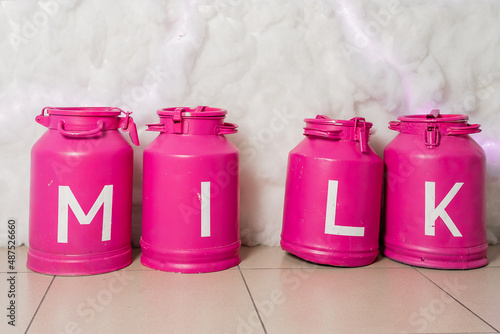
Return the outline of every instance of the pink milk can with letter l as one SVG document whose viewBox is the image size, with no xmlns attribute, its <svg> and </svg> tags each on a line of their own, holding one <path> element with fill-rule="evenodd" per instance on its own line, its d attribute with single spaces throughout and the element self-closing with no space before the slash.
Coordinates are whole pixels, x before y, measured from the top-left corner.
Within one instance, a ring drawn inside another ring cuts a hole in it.
<svg viewBox="0 0 500 334">
<path fill-rule="evenodd" d="M 128 131 L 134 144 L 138 145 L 136 127 L 128 112 L 123 117 L 119 117 L 122 111 L 116 108 L 99 107 L 65 108 L 53 108 L 47 107 L 35 118 L 38 123 L 48 128 L 44 135 L 34 144 L 31 154 L 31 182 L 30 197 L 29 248 L 27 262 L 28 267 L 37 272 L 55 275 L 86 275 L 104 273 L 122 268 L 132 263 L 131 244 L 131 221 L 133 154 L 132 148 L 117 130 Z"/>
<path fill-rule="evenodd" d="M 143 213 L 141 247 L 142 251 L 141 263 L 154 269 L 172 272 L 189 273 L 213 272 L 236 266 L 240 262 L 239 251 L 241 243 L 239 236 L 239 151 L 224 135 L 236 133 L 236 125 L 224 122 L 226 110 L 202 106 L 195 108 L 170 108 L 159 110 L 160 123 L 148 125 L 148 131 L 160 131 L 159 136 L 145 149 L 143 157 Z"/>
<path fill-rule="evenodd" d="M 358 117 L 348 120 L 334 120 L 324 116 L 318 116 L 314 119 L 305 119 L 306 125 L 304 133 L 306 138 L 290 152 L 289 156 L 286 183 L 281 245 L 283 249 L 297 256 L 312 262 L 337 266 L 353 267 L 367 265 L 375 261 L 379 252 L 379 242 L 380 211 L 383 175 L 383 162 L 369 145 L 369 133 L 372 123 L 366 122 L 364 118 Z"/>
<path fill-rule="evenodd" d="M 386 148 L 384 154 L 387 174 L 386 195 L 386 218 L 384 242 L 386 256 L 400 262 L 416 266 L 445 269 L 465 269 L 481 267 L 487 264 L 487 250 L 485 204 L 485 155 L 483 150 L 468 134 L 480 132 L 479 124 L 468 124 L 468 115 L 440 114 L 438 109 L 426 115 L 412 115 L 399 117 L 397 121 L 390 122 L 390 129 L 400 132 Z"/>
</svg>

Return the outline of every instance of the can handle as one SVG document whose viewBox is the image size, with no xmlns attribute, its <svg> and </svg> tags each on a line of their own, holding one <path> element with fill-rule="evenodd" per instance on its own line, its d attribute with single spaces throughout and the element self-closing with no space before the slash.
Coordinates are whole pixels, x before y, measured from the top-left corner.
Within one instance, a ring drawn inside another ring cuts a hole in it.
<svg viewBox="0 0 500 334">
<path fill-rule="evenodd" d="M 61 120 L 58 123 L 58 131 L 63 135 L 69 137 L 74 137 L 78 138 L 96 135 L 100 133 L 103 129 L 104 125 L 104 123 L 100 120 L 97 121 L 97 128 L 89 130 L 83 131 L 68 131 L 64 129 L 64 122 L 65 121 Z"/>
<path fill-rule="evenodd" d="M 218 133 L 219 135 L 232 134 L 237 133 L 237 125 L 232 123 L 223 123 L 223 125 L 219 126 Z"/>
<path fill-rule="evenodd" d="M 197 106 L 194 111 L 195 112 L 204 112 L 207 107 L 208 106 Z"/>
<path fill-rule="evenodd" d="M 341 139 L 340 132 L 341 134 L 342 130 L 329 131 L 325 131 L 307 128 L 304 128 L 304 135 L 310 135 L 324 137 L 332 139 Z"/>
<path fill-rule="evenodd" d="M 401 130 L 401 126 L 400 121 L 390 121 L 389 124 L 389 129 L 394 130 L 400 132 Z"/>
<path fill-rule="evenodd" d="M 467 124 L 467 126 L 463 127 L 449 127 L 446 132 L 446 135 L 460 135 L 467 134 L 478 133 L 482 131 L 480 128 L 479 130 L 480 124 Z"/>
<path fill-rule="evenodd" d="M 440 115 L 440 110 L 438 109 L 432 109 L 430 113 L 428 114 L 426 114 L 426 119 L 431 119 L 438 118 L 442 117 Z"/>
<path fill-rule="evenodd" d="M 153 124 L 146 124 L 147 128 L 146 131 L 153 131 L 166 132 L 165 129 L 165 124 L 163 123 L 155 123 Z"/>
</svg>

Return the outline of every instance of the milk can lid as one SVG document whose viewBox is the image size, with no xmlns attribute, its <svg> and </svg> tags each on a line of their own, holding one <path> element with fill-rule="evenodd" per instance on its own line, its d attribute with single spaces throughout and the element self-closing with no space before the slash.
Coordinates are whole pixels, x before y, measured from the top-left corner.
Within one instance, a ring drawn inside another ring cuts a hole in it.
<svg viewBox="0 0 500 334">
<path fill-rule="evenodd" d="M 370 129 L 373 124 L 365 121 L 365 119 L 361 117 L 355 117 L 349 120 L 335 120 L 323 115 L 319 115 L 314 119 L 305 119 L 306 125 L 304 129 L 304 135 L 335 140 L 347 140 L 358 141 L 360 150 L 363 154 L 367 152 Z"/>
<path fill-rule="evenodd" d="M 325 115 L 319 115 L 312 119 L 304 119 L 309 129 L 320 130 L 324 130 L 326 126 L 336 126 L 353 127 L 358 127 L 362 122 L 367 129 L 372 127 L 374 123 L 366 122 L 364 118 L 358 117 L 353 118 L 349 120 L 344 120 L 332 119 Z"/>
<path fill-rule="evenodd" d="M 440 114 L 440 109 L 433 109 L 430 113 L 426 114 L 411 115 L 407 115 L 398 117 L 398 120 L 405 122 L 431 123 L 459 122 L 463 122 L 468 120 L 470 118 L 466 115 L 462 114 Z"/>
<path fill-rule="evenodd" d="M 48 107 L 44 109 L 50 115 L 73 116 L 119 116 L 122 111 L 120 109 L 113 107 Z"/>
<path fill-rule="evenodd" d="M 460 114 L 440 114 L 439 109 L 434 109 L 429 113 L 427 114 L 400 116 L 397 121 L 389 121 L 389 129 L 397 131 L 404 134 L 423 135 L 423 140 L 427 148 L 434 148 L 440 145 L 441 136 L 449 136 L 466 135 L 481 132 L 480 125 L 478 124 L 470 124 L 466 121 L 470 118 L 466 115 Z"/>
<path fill-rule="evenodd" d="M 157 114 L 161 117 L 175 117 L 177 116 L 183 118 L 213 117 L 219 117 L 227 115 L 227 110 L 218 108 L 214 108 L 205 106 L 199 106 L 195 108 L 181 107 L 174 107 L 157 110 Z"/>
</svg>

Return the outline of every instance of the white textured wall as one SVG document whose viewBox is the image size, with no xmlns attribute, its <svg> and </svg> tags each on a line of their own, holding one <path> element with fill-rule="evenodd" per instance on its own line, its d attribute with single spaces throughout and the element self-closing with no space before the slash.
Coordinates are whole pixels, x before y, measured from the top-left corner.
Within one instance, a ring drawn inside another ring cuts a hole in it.
<svg viewBox="0 0 500 334">
<path fill-rule="evenodd" d="M 157 134 L 144 132 L 145 124 L 157 121 L 155 110 L 162 107 L 207 105 L 229 109 L 227 121 L 239 124 L 239 133 L 229 137 L 241 150 L 241 230 L 244 244 L 279 244 L 287 154 L 302 138 L 303 118 L 323 113 L 335 118 L 365 117 L 376 125 L 371 144 L 379 154 L 395 135 L 386 125 L 400 114 L 423 113 L 438 106 L 445 113 L 467 113 L 473 122 L 482 124 L 483 132 L 473 136 L 486 150 L 488 162 L 488 221 L 490 243 L 500 236 L 500 116 L 500 1 L 314 1 L 240 0 L 188 1 L 76 0 L 0 1 L 0 246 L 6 245 L 6 223 L 9 216 L 19 222 L 18 241 L 27 242 L 29 190 L 29 154 L 31 146 L 45 130 L 33 120 L 44 106 L 118 106 L 133 111 L 140 130 L 141 147 L 136 149 L 134 211 L 134 244 L 140 234 L 141 152 Z"/>
</svg>

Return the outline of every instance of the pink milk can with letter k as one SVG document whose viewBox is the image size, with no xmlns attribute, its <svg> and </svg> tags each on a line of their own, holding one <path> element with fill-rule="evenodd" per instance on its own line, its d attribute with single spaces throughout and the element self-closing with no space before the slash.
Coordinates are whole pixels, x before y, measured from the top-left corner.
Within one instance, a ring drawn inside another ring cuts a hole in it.
<svg viewBox="0 0 500 334">
<path fill-rule="evenodd" d="M 124 112 L 119 109 L 103 107 L 61 108 L 49 108 L 44 109 L 40 115 L 35 118 L 37 122 L 48 128 L 44 135 L 34 144 L 31 154 L 31 177 L 29 239 L 30 247 L 28 253 L 27 266 L 34 271 L 55 275 L 86 275 L 104 273 L 122 268 L 132 263 L 131 244 L 131 223 L 133 152 L 132 148 L 117 130 L 120 129 L 129 133 L 134 144 L 139 145 L 135 124 L 127 111 L 124 117 L 118 117 Z"/>
<path fill-rule="evenodd" d="M 240 262 L 239 251 L 241 243 L 239 236 L 239 151 L 224 135 L 236 133 L 236 125 L 224 122 L 226 110 L 201 106 L 196 108 L 170 108 L 159 110 L 160 123 L 148 125 L 148 131 L 160 131 L 159 136 L 144 150 L 143 171 L 143 213 L 141 247 L 142 251 L 141 261 L 145 266 L 164 271 L 187 273 L 213 272 L 236 266 Z"/>
<path fill-rule="evenodd" d="M 404 263 L 417 266 L 444 269 L 464 269 L 481 267 L 487 264 L 486 216 L 485 207 L 485 155 L 483 150 L 469 135 L 480 131 L 478 124 L 469 124 L 467 115 L 447 114 L 440 114 L 438 110 L 432 110 L 430 114 L 402 116 L 396 121 L 390 122 L 390 129 L 400 132 L 386 148 L 384 154 L 387 175 L 386 194 L 386 220 L 384 242 L 386 256 Z"/>
<path fill-rule="evenodd" d="M 312 262 L 340 266 L 353 267 L 367 265 L 374 262 L 379 252 L 379 234 L 383 171 L 383 163 L 368 143 L 371 123 L 366 122 L 364 118 L 357 117 L 350 120 L 334 120 L 324 116 L 318 116 L 314 119 L 307 119 L 304 134 L 306 138 L 289 153 L 281 243 L 283 249 L 297 256 Z"/>
</svg>

